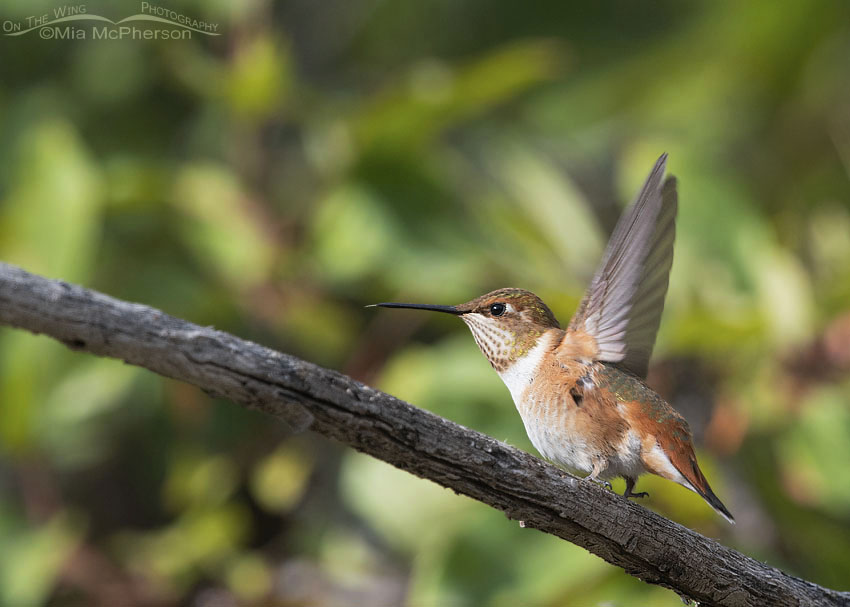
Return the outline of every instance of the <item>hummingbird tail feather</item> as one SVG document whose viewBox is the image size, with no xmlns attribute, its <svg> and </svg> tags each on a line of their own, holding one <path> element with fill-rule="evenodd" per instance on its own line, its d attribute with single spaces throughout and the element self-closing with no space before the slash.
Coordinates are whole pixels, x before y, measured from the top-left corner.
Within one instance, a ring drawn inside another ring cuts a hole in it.
<svg viewBox="0 0 850 607">
<path fill-rule="evenodd" d="M 695 492 L 703 498 L 715 511 L 726 519 L 729 523 L 734 525 L 735 521 L 732 514 L 715 494 L 711 488 L 707 480 L 699 468 L 694 458 L 691 463 L 694 478 L 688 479 Z"/>
<path fill-rule="evenodd" d="M 677 463 L 681 465 L 676 467 L 684 481 L 678 480 L 682 485 L 696 493 L 706 501 L 714 510 L 731 524 L 736 524 L 732 514 L 714 493 L 698 465 L 695 457 L 691 451 L 690 457 L 687 458 L 687 464 L 678 459 Z"/>
<path fill-rule="evenodd" d="M 699 494 L 715 511 L 726 519 L 729 523 L 734 525 L 735 521 L 733 516 L 731 513 L 713 492 L 706 481 L 705 487 L 705 491 L 700 491 Z"/>
</svg>

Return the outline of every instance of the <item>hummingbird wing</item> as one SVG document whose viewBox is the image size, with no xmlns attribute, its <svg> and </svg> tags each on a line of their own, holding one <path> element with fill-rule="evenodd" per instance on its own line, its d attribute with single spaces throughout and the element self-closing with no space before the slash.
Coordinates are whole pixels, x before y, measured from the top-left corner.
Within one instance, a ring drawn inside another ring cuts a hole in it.
<svg viewBox="0 0 850 607">
<path fill-rule="evenodd" d="M 660 321 L 672 263 L 677 205 L 676 180 L 672 177 L 664 180 L 667 155 L 663 154 L 658 160 L 636 199 L 622 215 L 613 232 L 602 260 L 578 309 L 570 324 L 570 329 L 583 331 L 595 338 L 599 352 L 597 358 L 602 361 L 617 363 L 639 377 L 645 378 Z"/>
</svg>

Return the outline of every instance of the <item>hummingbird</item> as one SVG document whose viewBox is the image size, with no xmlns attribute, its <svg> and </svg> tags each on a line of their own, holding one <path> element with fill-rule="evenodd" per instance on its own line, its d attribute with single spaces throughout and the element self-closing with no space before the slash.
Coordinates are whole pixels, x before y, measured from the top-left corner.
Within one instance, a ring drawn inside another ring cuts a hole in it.
<svg viewBox="0 0 850 607">
<path fill-rule="evenodd" d="M 624 477 L 626 498 L 647 497 L 648 493 L 633 491 L 639 475 L 649 472 L 675 482 L 701 496 L 719 514 L 734 525 L 734 517 L 712 490 L 698 465 L 688 424 L 679 413 L 644 382 L 661 317 L 672 264 L 678 202 L 675 176 L 665 177 L 667 154 L 660 156 L 635 200 L 621 215 L 592 280 L 566 330 L 562 329 L 549 307 L 535 294 L 519 288 L 502 288 L 456 306 L 402 303 L 379 303 L 374 306 L 427 310 L 457 315 L 470 329 L 476 344 L 508 388 L 532 444 L 543 457 L 568 470 L 610 487 L 609 479 Z"/>
</svg>

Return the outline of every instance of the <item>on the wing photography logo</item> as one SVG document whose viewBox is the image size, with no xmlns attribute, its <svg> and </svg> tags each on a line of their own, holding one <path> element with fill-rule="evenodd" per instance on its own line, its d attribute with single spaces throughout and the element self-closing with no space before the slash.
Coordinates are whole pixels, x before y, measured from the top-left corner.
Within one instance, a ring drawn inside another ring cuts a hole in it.
<svg viewBox="0 0 850 607">
<path fill-rule="evenodd" d="M 3 20 L 2 31 L 5 36 L 37 35 L 45 40 L 119 40 L 123 39 L 144 40 L 172 40 L 191 39 L 194 34 L 213 36 L 219 36 L 219 24 L 206 21 L 192 17 L 171 9 L 142 1 L 138 13 L 116 20 L 89 12 L 86 4 L 67 4 L 53 8 L 51 12 L 37 15 L 31 15 L 18 20 Z"/>
</svg>

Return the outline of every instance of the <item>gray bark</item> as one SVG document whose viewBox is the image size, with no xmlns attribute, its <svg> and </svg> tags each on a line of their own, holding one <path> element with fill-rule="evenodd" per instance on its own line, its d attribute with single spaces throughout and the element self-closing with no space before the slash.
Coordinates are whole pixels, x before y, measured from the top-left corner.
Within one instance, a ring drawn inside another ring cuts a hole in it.
<svg viewBox="0 0 850 607">
<path fill-rule="evenodd" d="M 661 585 L 706 605 L 850 605 L 850 593 L 827 589 L 785 573 L 724 546 L 594 484 L 580 480 L 524 452 L 390 396 L 341 374 L 208 327 L 199 326 L 143 305 L 118 300 L 82 287 L 37 276 L 11 265 L 0 263 L 0 323 L 53 337 L 73 349 L 112 357 L 197 386 L 206 392 L 271 415 L 295 430 L 309 429 L 503 511 L 510 518 L 572 542 L 645 582 Z"/>
</svg>

